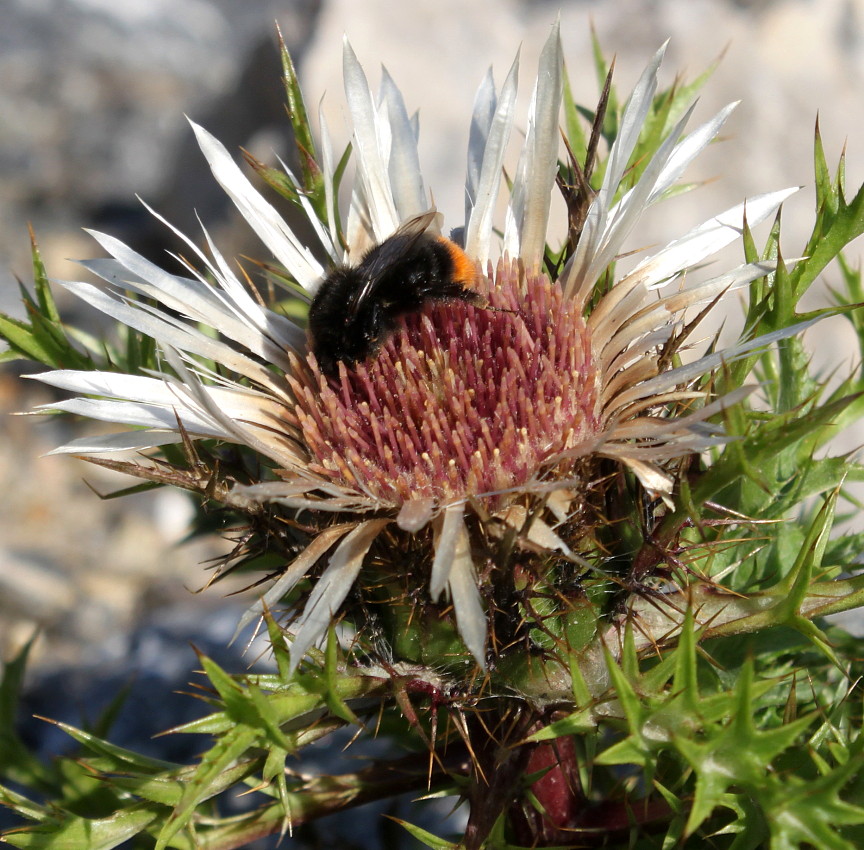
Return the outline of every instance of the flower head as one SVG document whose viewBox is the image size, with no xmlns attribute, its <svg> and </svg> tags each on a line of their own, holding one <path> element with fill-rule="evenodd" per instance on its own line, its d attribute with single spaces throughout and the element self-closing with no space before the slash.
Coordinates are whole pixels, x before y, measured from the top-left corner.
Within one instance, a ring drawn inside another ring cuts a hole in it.
<svg viewBox="0 0 864 850">
<path fill-rule="evenodd" d="M 341 368 L 338 381 L 328 380 L 312 361 L 307 369 L 297 368 L 293 382 L 303 440 L 312 454 L 314 471 L 352 489 L 367 492 L 381 503 L 398 508 L 419 500 L 430 506 L 444 506 L 473 497 L 486 497 L 493 506 L 506 501 L 509 493 L 531 481 L 550 459 L 563 452 L 596 440 L 600 430 L 599 377 L 593 360 L 588 330 L 579 310 L 565 300 L 560 290 L 544 276 L 532 275 L 521 280 L 516 264 L 502 261 L 486 293 L 486 306 L 458 302 L 435 305 L 408 316 L 375 357 L 350 369 Z"/>
<path fill-rule="evenodd" d="M 379 268 L 358 291 L 346 290 L 354 320 L 361 297 L 387 319 L 359 354 L 317 359 L 301 326 L 260 303 L 208 237 L 206 253 L 183 237 L 197 259 L 186 278 L 164 271 L 108 235 L 93 234 L 112 257 L 83 263 L 109 285 L 64 284 L 84 300 L 158 342 L 166 369 L 154 376 L 62 371 L 37 377 L 83 396 L 51 406 L 139 429 L 71 443 L 59 450 L 82 454 L 153 447 L 210 437 L 248 447 L 267 461 L 267 479 L 235 484 L 230 496 L 233 507 L 280 506 L 310 529 L 305 545 L 245 619 L 272 605 L 327 560 L 295 624 L 294 665 L 322 634 L 371 558 L 379 585 L 401 569 L 375 554 L 375 546 L 418 555 L 419 570 L 400 578 L 407 593 L 427 583 L 433 601 L 448 592 L 460 636 L 478 664 L 485 666 L 490 617 L 505 607 L 496 585 L 515 586 L 497 546 L 512 531 L 536 551 L 571 560 L 597 520 L 605 466 L 610 461 L 628 470 L 648 493 L 670 501 L 674 495 L 674 463 L 725 440 L 713 417 L 743 393 L 712 399 L 705 377 L 714 369 L 772 340 L 766 337 L 679 362 L 688 329 L 684 311 L 707 307 L 771 270 L 770 264 L 751 263 L 691 285 L 685 273 L 740 236 L 745 220 L 744 203 L 710 219 L 644 260 L 601 292 L 604 279 L 641 216 L 671 189 L 692 159 L 715 137 L 732 107 L 685 136 L 690 110 L 674 125 L 628 190 L 633 155 L 655 91 L 662 50 L 650 62 L 629 99 L 599 188 L 556 265 L 547 262 L 547 225 L 559 164 L 559 118 L 563 86 L 561 46 L 556 25 L 544 49 L 503 226 L 496 230 L 495 212 L 513 117 L 519 63 L 515 61 L 499 93 L 487 76 L 477 94 L 468 154 L 466 218 L 458 230 L 459 289 L 446 262 L 434 288 L 423 260 L 409 270 L 421 295 L 413 305 L 400 290 L 384 299 Z M 299 191 L 294 201 L 306 212 L 320 242 L 313 253 L 253 187 L 225 149 L 201 127 L 192 125 L 215 176 L 286 273 L 313 300 L 334 268 L 356 268 L 367 254 L 417 217 L 424 217 L 423 235 L 446 246 L 420 173 L 415 125 L 387 72 L 377 102 L 347 41 L 344 52 L 345 92 L 353 123 L 354 185 L 347 213 L 337 209 L 338 178 L 328 130 L 321 117 L 318 202 Z M 747 200 L 746 220 L 751 226 L 774 213 L 789 191 Z"/>
</svg>

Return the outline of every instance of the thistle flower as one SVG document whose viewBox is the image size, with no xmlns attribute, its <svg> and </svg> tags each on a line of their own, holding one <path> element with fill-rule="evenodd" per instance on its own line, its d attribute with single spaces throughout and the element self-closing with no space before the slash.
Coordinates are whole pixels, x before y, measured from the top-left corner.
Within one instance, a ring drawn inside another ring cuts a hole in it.
<svg viewBox="0 0 864 850">
<path fill-rule="evenodd" d="M 755 197 L 708 220 L 640 262 L 597 297 L 598 287 L 641 217 L 667 194 L 696 155 L 715 137 L 734 105 L 685 136 L 692 107 L 670 130 L 632 188 L 622 191 L 655 89 L 663 48 L 646 68 L 629 99 L 599 188 L 557 275 L 544 263 L 551 198 L 559 171 L 559 118 L 563 86 L 563 62 L 557 24 L 541 55 L 523 144 L 501 229 L 494 222 L 504 158 L 513 125 L 518 58 L 498 93 L 489 75 L 479 88 L 472 116 L 461 245 L 472 265 L 478 299 L 433 302 L 405 315 L 368 360 L 340 366 L 336 378 L 322 373 L 300 325 L 259 303 L 206 233 L 207 253 L 178 232 L 196 259 L 187 278 L 164 271 L 109 235 L 93 233 L 110 257 L 82 263 L 109 285 L 64 282 L 78 297 L 157 342 L 166 368 L 151 376 L 60 370 L 35 377 L 81 396 L 49 406 L 138 429 L 74 441 L 56 451 L 83 454 L 152 449 L 193 438 L 235 442 L 267 458 L 272 478 L 232 487 L 231 506 L 279 505 L 307 516 L 317 533 L 244 618 L 244 624 L 292 590 L 305 575 L 320 572 L 293 628 L 292 662 L 295 667 L 337 614 L 377 543 L 386 536 L 391 551 L 420 551 L 421 571 L 402 579 L 437 601 L 448 596 L 463 643 L 482 668 L 486 665 L 491 609 L 501 604 L 495 585 L 514 581 L 500 575 L 493 542 L 513 532 L 537 551 L 574 560 L 591 527 L 590 506 L 605 461 L 627 468 L 647 492 L 668 501 L 675 497 L 675 462 L 726 440 L 715 416 L 747 390 L 716 398 L 709 393 L 711 371 L 800 327 L 676 362 L 688 330 L 684 311 L 711 308 L 726 295 L 771 271 L 770 263 L 748 263 L 692 285 L 686 273 L 741 235 L 746 220 L 751 226 L 773 214 L 792 190 Z M 358 263 L 369 249 L 433 207 L 420 173 L 415 123 L 386 71 L 377 101 L 348 42 L 344 47 L 345 94 L 353 125 L 354 184 L 347 212 L 337 210 L 338 170 L 322 115 L 320 127 L 324 212 L 301 193 L 298 198 L 332 267 Z M 215 177 L 289 277 L 312 299 L 329 271 L 250 183 L 219 141 L 192 124 Z M 389 562 L 377 570 L 405 572 L 400 564 Z M 429 231 L 440 233 L 436 216 Z"/>
</svg>

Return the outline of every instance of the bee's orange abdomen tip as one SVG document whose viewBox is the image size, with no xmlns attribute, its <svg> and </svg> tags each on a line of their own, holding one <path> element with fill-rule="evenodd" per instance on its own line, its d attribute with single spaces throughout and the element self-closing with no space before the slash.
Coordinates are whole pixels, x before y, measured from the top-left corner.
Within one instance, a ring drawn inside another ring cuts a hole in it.
<svg viewBox="0 0 864 850">
<path fill-rule="evenodd" d="M 453 268 L 452 277 L 454 281 L 472 288 L 478 275 L 478 271 L 476 265 L 458 245 L 445 237 L 439 237 L 440 241 L 447 249 L 453 263 Z"/>
</svg>

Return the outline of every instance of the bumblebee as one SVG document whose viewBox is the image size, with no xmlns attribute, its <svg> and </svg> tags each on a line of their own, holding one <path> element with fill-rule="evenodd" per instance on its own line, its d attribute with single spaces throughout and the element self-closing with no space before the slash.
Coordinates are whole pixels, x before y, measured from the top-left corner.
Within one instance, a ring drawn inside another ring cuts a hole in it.
<svg viewBox="0 0 864 850">
<path fill-rule="evenodd" d="M 311 304 L 308 316 L 308 332 L 310 347 L 322 372 L 329 377 L 337 377 L 340 361 L 348 368 L 374 355 L 397 326 L 399 317 L 420 311 L 430 303 L 456 301 L 485 304 L 485 299 L 470 287 L 476 279 L 476 267 L 458 245 L 448 239 L 427 232 L 438 213 L 433 210 L 409 220 L 384 241 L 370 249 L 356 266 L 342 266 L 331 271 L 322 282 Z"/>
</svg>

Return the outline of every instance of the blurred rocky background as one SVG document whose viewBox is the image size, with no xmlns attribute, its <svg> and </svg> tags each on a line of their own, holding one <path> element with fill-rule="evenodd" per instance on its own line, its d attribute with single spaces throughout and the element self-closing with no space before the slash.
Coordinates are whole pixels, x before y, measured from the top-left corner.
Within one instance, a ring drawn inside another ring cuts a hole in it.
<svg viewBox="0 0 864 850">
<path fill-rule="evenodd" d="M 689 176 L 723 179 L 669 203 L 663 216 L 641 234 L 645 245 L 668 239 L 746 196 L 790 185 L 804 185 L 784 212 L 785 255 L 799 254 L 812 218 L 812 135 L 817 112 L 830 161 L 847 145 L 849 186 L 856 187 L 864 176 L 864 0 L 437 0 L 243 0 L 4 0 L 0 5 L 0 310 L 19 312 L 16 278 L 30 281 L 27 222 L 33 223 L 51 276 L 69 278 L 80 274 L 68 258 L 92 256 L 94 247 L 81 228 L 94 227 L 119 235 L 159 261 L 171 241 L 135 199 L 139 195 L 187 233 L 197 234 L 196 212 L 232 251 L 259 251 L 235 218 L 195 149 L 184 113 L 208 127 L 233 150 L 242 145 L 267 161 L 289 153 L 273 22 L 277 21 L 296 61 L 312 109 L 323 98 L 335 138 L 346 138 L 341 79 L 341 39 L 347 33 L 374 86 L 383 62 L 402 88 L 409 108 L 421 108 L 421 162 L 438 204 L 450 221 L 459 221 L 468 115 L 476 86 L 491 62 L 500 83 L 521 43 L 523 116 L 540 48 L 559 9 L 569 73 L 578 96 L 590 104 L 597 96 L 589 41 L 592 24 L 607 55 L 617 55 L 616 85 L 625 93 L 657 46 L 671 36 L 664 81 L 680 70 L 692 77 L 723 56 L 697 111 L 702 121 L 731 99 L 744 101 L 727 126 L 726 142 L 709 150 Z M 226 601 L 220 588 L 193 595 L 207 580 L 203 563 L 226 545 L 212 538 L 183 542 L 192 510 L 182 495 L 166 490 L 108 502 L 96 496 L 124 485 L 109 474 L 69 458 L 42 458 L 43 453 L 93 424 L 6 416 L 52 398 L 48 390 L 21 379 L 29 368 L 15 364 L 0 371 L 0 653 L 7 658 L 38 628 L 31 698 L 35 712 L 74 721 L 115 690 L 118 679 L 137 677 L 144 690 L 166 692 L 183 687 L 195 662 L 189 641 L 213 651 L 225 644 L 242 601 Z M 856 356 L 842 321 L 811 337 L 817 362 L 833 365 Z M 148 711 L 145 738 L 179 719 Z M 79 323 L 97 321 L 61 295 L 63 309 Z M 864 442 L 860 432 L 844 438 L 847 449 Z M 234 655 L 234 670 L 249 661 Z"/>
</svg>

